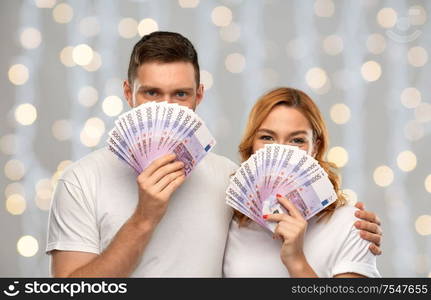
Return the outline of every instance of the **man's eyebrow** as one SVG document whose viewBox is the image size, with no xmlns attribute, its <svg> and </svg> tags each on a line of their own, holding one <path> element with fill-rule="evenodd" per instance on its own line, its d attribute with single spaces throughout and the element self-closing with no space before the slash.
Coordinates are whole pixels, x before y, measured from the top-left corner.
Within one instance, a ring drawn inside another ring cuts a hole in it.
<svg viewBox="0 0 431 300">
<path fill-rule="evenodd" d="M 146 85 L 141 85 L 139 88 L 139 90 L 160 90 L 159 88 Z"/>
</svg>

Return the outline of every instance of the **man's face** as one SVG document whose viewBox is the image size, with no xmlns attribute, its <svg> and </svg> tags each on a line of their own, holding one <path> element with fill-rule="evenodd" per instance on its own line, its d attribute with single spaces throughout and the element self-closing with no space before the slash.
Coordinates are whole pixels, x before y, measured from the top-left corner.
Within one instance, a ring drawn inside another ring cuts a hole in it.
<svg viewBox="0 0 431 300">
<path fill-rule="evenodd" d="M 188 62 L 174 62 L 170 63 L 150 62 L 142 65 L 138 68 L 137 75 L 133 84 L 125 81 L 123 85 L 124 90 L 124 94 L 130 106 L 133 107 L 151 101 L 158 101 L 156 102 L 166 101 L 170 103 L 176 103 L 187 107 L 194 110 L 203 98 L 203 85 L 197 86 L 195 79 L 195 71 L 192 64 Z"/>
</svg>

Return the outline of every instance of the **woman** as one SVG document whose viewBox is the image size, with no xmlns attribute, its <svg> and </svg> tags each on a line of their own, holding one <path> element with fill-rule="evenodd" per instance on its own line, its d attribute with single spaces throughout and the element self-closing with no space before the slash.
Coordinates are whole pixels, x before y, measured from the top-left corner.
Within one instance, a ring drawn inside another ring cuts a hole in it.
<svg viewBox="0 0 431 300">
<path fill-rule="evenodd" d="M 369 242 L 361 238 L 354 224 L 358 220 L 354 217 L 356 208 L 347 205 L 340 188 L 339 178 L 335 171 L 335 166 L 323 159 L 328 147 L 328 133 L 320 112 L 315 104 L 304 92 L 290 88 L 278 88 L 266 94 L 258 100 L 251 112 L 247 126 L 239 150 L 243 161 L 247 160 L 253 153 L 268 143 L 287 144 L 298 147 L 314 157 L 326 171 L 338 196 L 336 201 L 307 222 L 293 204 L 287 199 L 277 195 L 277 199 L 287 210 L 288 214 L 263 215 L 266 220 L 278 223 L 274 235 L 236 210 L 231 224 L 226 249 L 223 270 L 225 277 L 373 277 L 381 276 L 376 267 L 376 258 L 369 250 Z"/>
</svg>

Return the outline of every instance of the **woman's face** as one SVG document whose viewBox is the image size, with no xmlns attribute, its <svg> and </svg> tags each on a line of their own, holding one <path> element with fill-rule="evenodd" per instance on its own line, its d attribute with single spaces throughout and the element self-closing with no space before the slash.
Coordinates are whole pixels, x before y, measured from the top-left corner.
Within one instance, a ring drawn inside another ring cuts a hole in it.
<svg viewBox="0 0 431 300">
<path fill-rule="evenodd" d="M 311 126 L 309 122 L 299 110 L 283 105 L 275 106 L 261 125 L 258 130 L 253 143 L 253 153 L 267 144 L 272 144 L 272 143 L 296 146 L 314 156 L 315 154 L 315 146 L 313 143 L 313 134 Z"/>
</svg>

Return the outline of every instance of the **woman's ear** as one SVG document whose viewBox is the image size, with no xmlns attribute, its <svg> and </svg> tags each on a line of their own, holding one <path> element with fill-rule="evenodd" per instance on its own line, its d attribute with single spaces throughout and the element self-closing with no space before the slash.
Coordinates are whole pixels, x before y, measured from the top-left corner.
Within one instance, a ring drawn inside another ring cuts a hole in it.
<svg viewBox="0 0 431 300">
<path fill-rule="evenodd" d="M 313 145 L 312 156 L 315 157 L 320 146 L 321 142 L 321 140 L 320 139 L 316 139 L 316 141 L 314 141 Z"/>
</svg>

